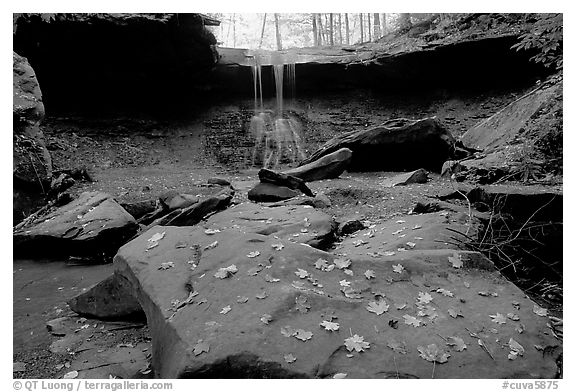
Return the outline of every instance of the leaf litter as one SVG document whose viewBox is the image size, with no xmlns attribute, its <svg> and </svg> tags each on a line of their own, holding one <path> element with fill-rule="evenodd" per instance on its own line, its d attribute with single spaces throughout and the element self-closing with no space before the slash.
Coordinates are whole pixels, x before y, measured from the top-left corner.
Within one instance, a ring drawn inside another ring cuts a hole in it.
<svg viewBox="0 0 576 392">
<path fill-rule="evenodd" d="M 369 302 L 368 306 L 365 308 L 370 312 L 377 314 L 375 315 L 380 315 L 388 311 L 389 307 L 389 306 L 384 299 L 380 299 L 382 300 Z"/>
<path fill-rule="evenodd" d="M 364 351 L 364 349 L 369 349 L 370 347 L 370 343 L 365 341 L 363 336 L 360 336 L 356 334 L 354 334 L 354 335 L 346 339 L 345 338 L 345 343 L 346 349 L 350 352 L 351 352 L 355 351 L 360 352 Z"/>
</svg>

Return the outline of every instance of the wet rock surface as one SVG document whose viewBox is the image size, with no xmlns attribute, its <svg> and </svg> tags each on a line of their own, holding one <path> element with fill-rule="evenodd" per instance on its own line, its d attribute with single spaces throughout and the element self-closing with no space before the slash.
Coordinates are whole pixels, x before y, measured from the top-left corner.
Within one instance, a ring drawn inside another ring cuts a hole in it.
<svg viewBox="0 0 576 392">
<path fill-rule="evenodd" d="M 77 199 L 42 217 L 40 222 L 35 222 L 16 231 L 13 236 L 15 254 L 45 257 L 49 255 L 79 255 L 112 254 L 139 230 L 137 223 L 111 196 L 101 192 L 85 192 Z"/>
<path fill-rule="evenodd" d="M 260 182 L 248 191 L 248 199 L 257 202 L 273 202 L 285 200 L 298 196 L 302 194 L 300 191 L 294 190 L 288 187 L 268 183 L 264 183 Z"/>
<path fill-rule="evenodd" d="M 309 163 L 301 165 L 298 167 L 285 171 L 285 173 L 300 178 L 305 181 L 315 181 L 336 178 L 346 170 L 350 163 L 352 156 L 352 150 L 345 148 L 343 148 L 323 156 Z"/>
<path fill-rule="evenodd" d="M 159 377 L 284 377 L 331 377 L 340 372 L 352 378 L 549 378 L 555 375 L 559 343 L 548 333 L 547 318 L 535 313 L 542 313 L 521 291 L 484 263 L 468 263 L 468 256 L 452 249 L 407 250 L 391 256 L 367 257 L 355 254 L 337 256 L 271 237 L 228 230 L 209 235 L 200 228 L 157 227 L 155 232 L 136 239 L 123 247 L 115 258 L 115 271 L 129 279 L 147 315 L 153 341 L 153 365 Z M 163 236 L 156 248 L 146 251 L 150 237 L 161 232 Z M 424 226 L 429 216 L 409 217 Z M 386 234 L 392 244 L 395 235 Z M 188 261 L 195 260 L 193 269 Z M 184 241 L 188 247 L 178 247 Z M 200 257 L 195 249 L 202 249 Z"/>
</svg>

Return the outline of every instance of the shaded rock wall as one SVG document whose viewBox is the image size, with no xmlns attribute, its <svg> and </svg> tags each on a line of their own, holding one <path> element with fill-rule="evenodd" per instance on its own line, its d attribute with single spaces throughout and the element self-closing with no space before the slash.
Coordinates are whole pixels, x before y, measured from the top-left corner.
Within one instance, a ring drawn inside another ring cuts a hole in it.
<svg viewBox="0 0 576 392">
<path fill-rule="evenodd" d="M 47 24 L 38 15 L 19 19 L 14 37 L 14 51 L 28 58 L 35 69 L 44 92 L 47 112 L 59 110 L 88 112 L 109 109 L 116 111 L 133 110 L 166 109 L 178 104 L 182 98 L 189 100 L 198 96 L 197 79 L 216 62 L 214 47 L 216 39 L 205 27 L 204 17 L 199 14 L 65 14 Z"/>
</svg>

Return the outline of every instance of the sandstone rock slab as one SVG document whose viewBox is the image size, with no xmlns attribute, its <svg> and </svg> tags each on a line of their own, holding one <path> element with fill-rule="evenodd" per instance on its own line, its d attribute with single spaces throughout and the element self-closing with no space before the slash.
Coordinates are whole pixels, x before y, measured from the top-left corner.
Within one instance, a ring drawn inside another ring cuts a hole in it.
<svg viewBox="0 0 576 392">
<path fill-rule="evenodd" d="M 315 160 L 284 172 L 285 173 L 301 179 L 308 182 L 313 181 L 336 178 L 346 170 L 350 163 L 352 158 L 352 151 L 347 148 L 342 148 L 338 150 L 322 156 Z"/>
<path fill-rule="evenodd" d="M 397 175 L 387 179 L 381 182 L 381 186 L 390 187 L 399 186 L 417 183 L 426 183 L 428 180 L 428 174 L 426 170 L 422 169 L 419 169 L 414 171 Z"/>
</svg>

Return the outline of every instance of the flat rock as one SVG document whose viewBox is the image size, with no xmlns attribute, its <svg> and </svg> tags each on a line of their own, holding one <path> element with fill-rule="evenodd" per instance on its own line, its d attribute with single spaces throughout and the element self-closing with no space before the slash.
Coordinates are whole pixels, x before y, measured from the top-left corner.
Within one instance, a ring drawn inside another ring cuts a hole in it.
<svg viewBox="0 0 576 392">
<path fill-rule="evenodd" d="M 456 140 L 451 134 L 436 118 L 432 117 L 419 120 L 397 119 L 390 120 L 378 126 L 349 132 L 331 139 L 302 163 L 307 164 L 342 148 L 349 148 L 352 152 L 352 157 L 347 171 L 384 171 L 413 170 L 421 167 L 439 172 L 444 162 L 450 158 Z"/>
<path fill-rule="evenodd" d="M 251 203 L 243 203 L 210 217 L 203 226 L 207 229 L 232 229 L 246 233 L 255 233 L 293 242 L 306 244 L 315 247 L 322 248 L 332 243 L 337 226 L 330 216 L 311 207 L 298 205 L 290 206 L 266 207 Z"/>
<path fill-rule="evenodd" d="M 300 166 L 296 168 L 283 172 L 308 182 L 313 181 L 336 178 L 342 174 L 346 170 L 352 159 L 352 151 L 347 148 L 343 148 L 323 156 L 309 163 Z"/>
<path fill-rule="evenodd" d="M 382 186 L 389 187 L 399 186 L 417 183 L 426 183 L 428 180 L 428 174 L 426 170 L 422 169 L 419 169 L 414 171 L 400 174 L 384 180 L 381 183 Z"/>
<path fill-rule="evenodd" d="M 113 253 L 138 231 L 139 227 L 133 217 L 129 214 L 110 196 L 101 192 L 85 192 L 72 202 L 41 218 L 42 221 L 33 223 L 18 230 L 13 234 L 14 252 L 21 255 L 79 255 L 99 253 Z"/>
<path fill-rule="evenodd" d="M 122 277 L 116 274 L 114 274 L 67 301 L 70 309 L 82 316 L 100 319 L 119 319 L 141 317 L 143 313 L 141 306 L 131 293 L 129 283 Z"/>
<path fill-rule="evenodd" d="M 114 261 L 116 272 L 129 280 L 146 313 L 153 343 L 152 364 L 159 378 L 331 378 L 338 373 L 346 373 L 348 378 L 431 378 L 434 370 L 434 378 L 553 378 L 556 372 L 555 360 L 561 345 L 548 331 L 547 318 L 538 316 L 533 312 L 534 304 L 517 288 L 496 272 L 470 266 L 454 269 L 444 256 L 433 257 L 417 252 L 408 252 L 400 258 L 353 258 L 346 271 L 337 267 L 327 271 L 318 270 L 315 265 L 333 265 L 333 255 L 306 246 L 285 241 L 281 250 L 274 246 L 279 239 L 231 230 L 208 235 L 200 228 L 159 227 L 121 247 Z M 419 355 L 419 349 L 433 344 L 450 355 L 447 362 L 433 364 Z M 369 344 L 360 352 L 346 350 L 345 343 L 355 334 Z M 511 337 L 523 347 L 524 352 L 514 360 L 509 359 Z M 146 251 L 149 238 L 161 232 L 165 233 L 158 246 Z M 451 337 L 461 338 L 467 347 L 461 351 L 446 342 Z M 232 271 L 223 280 L 215 274 L 233 265 Z M 320 324 L 326 321 L 333 322 L 334 331 L 325 330 Z M 392 266 L 401 262 L 403 273 L 395 273 Z M 478 339 L 482 340 L 490 355 L 478 345 Z M 380 315 L 367 309 L 380 306 Z M 197 267 L 191 271 L 190 259 L 195 259 Z M 366 271 L 371 269 L 373 278 L 365 278 Z M 183 241 L 193 246 L 177 247 Z M 385 303 L 369 305 L 383 299 Z"/>
<path fill-rule="evenodd" d="M 274 202 L 278 201 L 285 200 L 295 197 L 301 194 L 302 192 L 291 189 L 287 187 L 268 183 L 259 183 L 248 191 L 248 199 L 257 202 Z"/>
</svg>

